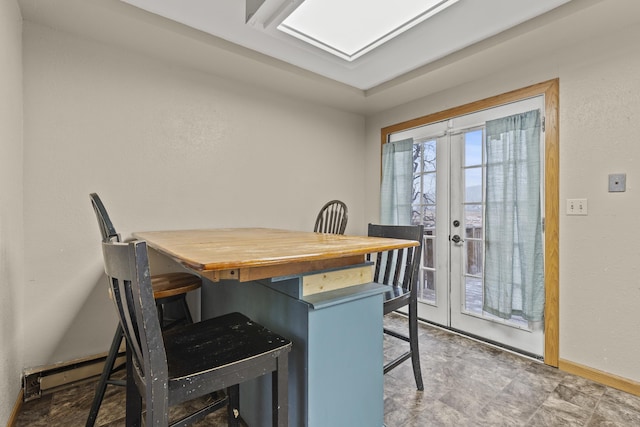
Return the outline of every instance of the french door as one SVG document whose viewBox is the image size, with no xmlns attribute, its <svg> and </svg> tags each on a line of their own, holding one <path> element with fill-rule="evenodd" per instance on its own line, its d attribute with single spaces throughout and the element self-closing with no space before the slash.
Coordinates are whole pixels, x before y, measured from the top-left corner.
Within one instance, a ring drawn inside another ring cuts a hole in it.
<svg viewBox="0 0 640 427">
<path fill-rule="evenodd" d="M 484 295 L 485 213 L 486 163 L 485 121 L 538 109 L 544 112 L 544 96 L 536 97 L 404 131 L 390 135 L 390 142 L 413 138 L 414 178 L 413 182 L 412 223 L 422 223 L 425 227 L 424 250 L 419 287 L 419 318 L 539 357 L 544 354 L 544 333 L 542 324 L 533 324 L 517 316 L 504 320 L 483 310 Z M 545 137 L 541 133 L 541 148 Z"/>
</svg>

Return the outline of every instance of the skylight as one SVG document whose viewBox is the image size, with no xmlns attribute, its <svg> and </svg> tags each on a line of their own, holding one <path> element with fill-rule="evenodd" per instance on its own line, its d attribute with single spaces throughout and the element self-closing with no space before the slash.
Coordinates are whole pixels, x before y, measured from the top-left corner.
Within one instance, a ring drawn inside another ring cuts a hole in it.
<svg viewBox="0 0 640 427">
<path fill-rule="evenodd" d="M 279 25 L 278 29 L 308 43 L 320 48 L 348 61 L 352 61 L 457 2 L 459 0 L 411 0 L 389 1 L 353 0 L 306 0 Z"/>
</svg>

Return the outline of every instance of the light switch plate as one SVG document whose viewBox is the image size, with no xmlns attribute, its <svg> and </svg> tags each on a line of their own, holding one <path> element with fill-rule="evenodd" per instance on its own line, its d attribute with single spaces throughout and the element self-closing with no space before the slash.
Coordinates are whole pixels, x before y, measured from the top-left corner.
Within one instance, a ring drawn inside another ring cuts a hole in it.
<svg viewBox="0 0 640 427">
<path fill-rule="evenodd" d="M 587 199 L 567 199 L 567 203 L 566 212 L 567 215 L 588 215 L 588 206 Z"/>
<path fill-rule="evenodd" d="M 618 174 L 608 174 L 609 181 L 608 192 L 624 192 L 626 189 L 626 174 L 622 173 Z"/>
</svg>

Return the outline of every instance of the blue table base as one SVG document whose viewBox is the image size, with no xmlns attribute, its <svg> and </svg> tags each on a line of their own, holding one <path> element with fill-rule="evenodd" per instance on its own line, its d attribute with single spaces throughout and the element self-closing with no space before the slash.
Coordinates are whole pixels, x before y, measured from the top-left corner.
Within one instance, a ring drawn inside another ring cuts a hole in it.
<svg viewBox="0 0 640 427">
<path fill-rule="evenodd" d="M 289 425 L 316 427 L 367 427 L 383 425 L 383 334 L 382 292 L 386 288 L 377 284 L 360 285 L 306 297 L 301 296 L 302 277 L 290 277 L 257 282 L 240 283 L 236 281 L 205 282 L 201 292 L 203 319 L 234 311 L 241 312 L 274 331 L 290 339 L 293 345 L 289 358 Z M 265 377 L 241 385 L 241 415 L 249 426 L 271 426 L 271 395 L 270 376 Z"/>
</svg>

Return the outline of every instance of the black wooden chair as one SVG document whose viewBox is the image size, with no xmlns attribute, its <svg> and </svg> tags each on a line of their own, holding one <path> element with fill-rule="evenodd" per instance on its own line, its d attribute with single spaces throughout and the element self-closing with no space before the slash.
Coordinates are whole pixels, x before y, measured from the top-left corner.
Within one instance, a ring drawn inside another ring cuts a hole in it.
<svg viewBox="0 0 640 427">
<path fill-rule="evenodd" d="M 344 202 L 337 200 L 333 200 L 326 203 L 321 209 L 315 221 L 314 232 L 336 234 L 344 234 L 348 219 L 348 212 L 346 204 Z"/>
<path fill-rule="evenodd" d="M 119 317 L 127 339 L 127 356 L 133 363 L 127 363 L 127 426 L 141 426 L 142 401 L 144 400 L 146 411 L 146 426 L 168 426 L 169 407 L 227 388 L 227 394 L 208 406 L 172 424 L 183 426 L 198 421 L 211 412 L 227 405 L 229 426 L 239 426 L 239 383 L 270 373 L 272 385 L 272 426 L 286 426 L 288 422 L 288 353 L 291 348 L 291 342 L 259 325 L 240 313 L 233 313 L 207 320 L 161 331 L 150 279 L 146 241 L 123 243 L 106 241 L 102 243 L 105 269 Z"/>
<path fill-rule="evenodd" d="M 384 368 L 385 374 L 410 358 L 412 362 L 415 381 L 418 390 L 424 389 L 420 365 L 418 342 L 417 303 L 417 283 L 421 258 L 423 238 L 423 226 L 401 226 L 368 224 L 368 235 L 378 237 L 393 238 L 418 241 L 421 245 L 409 248 L 377 253 L 375 263 L 374 282 L 390 286 L 389 290 L 385 292 L 383 313 L 386 315 L 404 306 L 408 306 L 409 335 L 384 328 L 384 333 L 409 343 L 409 351 L 385 363 Z"/>
<path fill-rule="evenodd" d="M 161 324 L 165 329 L 181 323 L 189 323 L 193 322 L 186 300 L 186 294 L 201 287 L 203 281 L 198 276 L 187 273 L 166 273 L 152 276 L 151 281 L 157 309 L 159 313 Z M 118 369 L 116 362 L 124 336 L 120 324 L 118 324 L 100 379 L 98 383 L 87 421 L 85 427 L 93 427 L 105 394 L 107 385 L 114 385 L 125 386 L 125 381 L 111 378 Z M 92 193 L 90 197 L 98 222 L 99 228 L 101 233 L 102 241 L 121 241 L 120 236 L 117 232 L 98 194 Z M 180 316 L 176 319 L 165 319 L 165 308 L 169 304 L 175 305 Z"/>
</svg>

